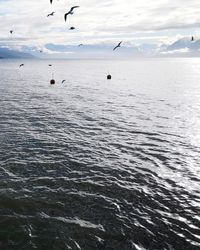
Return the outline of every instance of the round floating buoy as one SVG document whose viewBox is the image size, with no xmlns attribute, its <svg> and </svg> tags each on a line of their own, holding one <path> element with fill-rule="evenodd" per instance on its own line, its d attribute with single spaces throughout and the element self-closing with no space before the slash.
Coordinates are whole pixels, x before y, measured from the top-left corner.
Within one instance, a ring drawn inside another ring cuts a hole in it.
<svg viewBox="0 0 200 250">
<path fill-rule="evenodd" d="M 51 79 L 50 82 L 50 84 L 55 84 L 55 80 L 53 79 Z"/>
<path fill-rule="evenodd" d="M 112 78 L 110 74 L 108 76 L 107 74 L 107 79 L 110 80 Z"/>
</svg>

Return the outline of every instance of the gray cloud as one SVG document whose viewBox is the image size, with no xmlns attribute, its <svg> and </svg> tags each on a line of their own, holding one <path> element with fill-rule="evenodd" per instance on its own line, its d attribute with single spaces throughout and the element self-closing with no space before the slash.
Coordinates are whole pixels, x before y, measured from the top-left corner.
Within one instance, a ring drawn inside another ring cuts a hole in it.
<svg viewBox="0 0 200 250">
<path fill-rule="evenodd" d="M 136 0 L 132 1 L 128 0 L 86 0 L 82 1 L 78 0 L 62 0 L 56 1 L 51 5 L 48 0 L 33 1 L 27 0 L 22 0 L 18 1 L 14 0 L 0 0 L 0 18 L 1 28 L 0 43 L 4 43 L 11 47 L 18 48 L 26 46 L 28 47 L 45 48 L 45 44 L 75 45 L 83 42 L 87 44 L 100 45 L 107 45 L 114 44 L 122 39 L 126 45 L 136 43 L 144 44 L 157 43 L 157 47 L 162 42 L 167 42 L 175 40 L 179 37 L 189 35 L 197 29 L 200 25 L 200 17 L 198 11 L 200 7 L 200 0 L 175 0 Z M 64 22 L 63 14 L 73 5 L 80 5 L 80 8 L 76 10 L 74 15 L 69 17 L 68 23 Z M 54 17 L 47 18 L 46 15 L 52 11 L 56 12 Z M 77 30 L 72 32 L 68 30 L 70 26 L 75 26 Z M 14 35 L 9 34 L 10 29 L 14 29 Z"/>
</svg>

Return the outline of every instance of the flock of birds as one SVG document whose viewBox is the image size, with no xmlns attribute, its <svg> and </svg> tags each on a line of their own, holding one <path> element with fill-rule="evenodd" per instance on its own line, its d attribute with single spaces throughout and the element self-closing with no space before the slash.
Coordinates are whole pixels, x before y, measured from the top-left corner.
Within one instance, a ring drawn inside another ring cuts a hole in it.
<svg viewBox="0 0 200 250">
<path fill-rule="evenodd" d="M 64 21 L 66 22 L 69 15 L 73 15 L 74 14 L 74 10 L 80 7 L 81 6 L 72 6 L 69 11 L 64 14 Z M 122 41 L 120 41 L 113 49 L 114 52 L 117 48 L 121 47 Z M 47 17 L 54 16 L 55 12 L 55 11 L 52 12 L 47 15 Z M 76 28 L 72 26 L 68 29 L 70 30 L 74 30 Z M 109 75 L 111 74 L 107 75 L 107 79 L 111 79 L 111 75 Z M 14 30 L 10 30 L 10 34 L 13 34 L 14 32 Z M 23 67 L 24 65 L 25 64 L 20 64 L 19 67 Z M 78 45 L 79 47 L 84 45 L 82 43 Z M 50 0 L 50 4 L 54 3 L 53 2 L 53 0 Z M 40 50 L 38 51 L 41 53 L 44 51 Z M 52 66 L 51 64 L 47 65 L 51 67 Z M 62 83 L 63 83 L 67 80 L 63 80 Z"/>
<path fill-rule="evenodd" d="M 69 11 L 64 14 L 64 20 L 66 23 L 68 16 L 68 15 L 72 15 L 74 14 L 74 10 L 80 7 L 81 6 L 72 6 Z M 121 47 L 122 41 L 120 41 L 113 49 L 114 52 L 117 48 Z M 55 12 L 55 11 L 52 12 L 47 15 L 47 17 L 54 16 Z M 111 74 L 107 75 L 107 79 L 111 79 L 111 75 L 109 75 Z M 72 27 L 69 28 L 69 30 L 73 30 L 76 28 L 72 26 Z M 12 30 L 10 30 L 10 34 L 12 34 L 15 32 Z M 192 41 L 194 41 L 194 37 L 192 35 L 191 40 Z M 23 67 L 24 65 L 25 64 L 20 64 L 19 67 Z M 54 3 L 53 2 L 53 0 L 50 0 L 50 4 Z M 78 46 L 83 46 L 83 44 L 79 44 Z M 44 51 L 40 50 L 38 51 L 41 53 Z M 62 83 L 63 83 L 67 80 L 63 80 Z M 49 64 L 50 67 L 53 65 Z"/>
</svg>

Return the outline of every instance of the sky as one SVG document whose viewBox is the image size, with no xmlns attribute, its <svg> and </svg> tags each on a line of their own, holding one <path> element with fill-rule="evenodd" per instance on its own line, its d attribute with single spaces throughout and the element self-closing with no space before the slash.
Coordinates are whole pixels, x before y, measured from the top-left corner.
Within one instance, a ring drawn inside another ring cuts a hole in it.
<svg viewBox="0 0 200 250">
<path fill-rule="evenodd" d="M 199 13 L 200 7 L 200 0 L 54 0 L 52 5 L 49 0 L 30 1 L 32 0 L 0 0 L 0 46 L 6 46 L 13 49 L 28 51 L 36 51 L 42 49 L 45 53 L 54 54 L 58 52 L 62 52 L 69 55 L 77 52 L 77 45 L 81 43 L 87 45 L 86 50 L 97 51 L 109 49 L 121 41 L 123 41 L 123 51 L 128 53 L 127 48 L 135 48 L 135 51 L 144 50 L 148 52 L 155 51 L 164 45 L 167 46 L 180 39 L 194 35 L 196 39 L 200 39 L 200 17 Z M 77 5 L 81 7 L 75 9 L 74 14 L 69 16 L 67 22 L 64 21 L 64 15 L 71 7 Z M 47 14 L 52 13 L 50 12 L 55 11 L 55 16 L 47 18 Z M 187 50 L 182 46 L 180 49 L 184 54 Z M 75 26 L 75 30 L 69 30 L 70 26 Z M 8 31 L 14 30 L 12 36 Z"/>
</svg>

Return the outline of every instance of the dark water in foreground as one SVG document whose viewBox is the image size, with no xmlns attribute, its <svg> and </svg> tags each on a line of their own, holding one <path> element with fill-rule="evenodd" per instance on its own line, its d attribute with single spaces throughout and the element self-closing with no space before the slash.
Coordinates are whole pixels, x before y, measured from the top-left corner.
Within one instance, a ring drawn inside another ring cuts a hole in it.
<svg viewBox="0 0 200 250">
<path fill-rule="evenodd" d="M 103 250 L 185 249 L 192 250 L 200 249 L 200 72 L 200 59 L 158 59 L 154 60 L 121 62 L 85 61 L 57 61 L 53 62 L 57 84 L 53 86 L 48 85 L 51 69 L 47 66 L 49 62 L 27 61 L 0 61 L 0 237 L 0 249 L 38 250 L 60 250 L 64 249 Z M 107 70 L 114 76 L 110 82 L 106 80 Z M 18 69 L 19 63 L 25 63 L 25 68 Z M 66 79 L 65 84 L 60 83 L 62 79 Z"/>
</svg>

